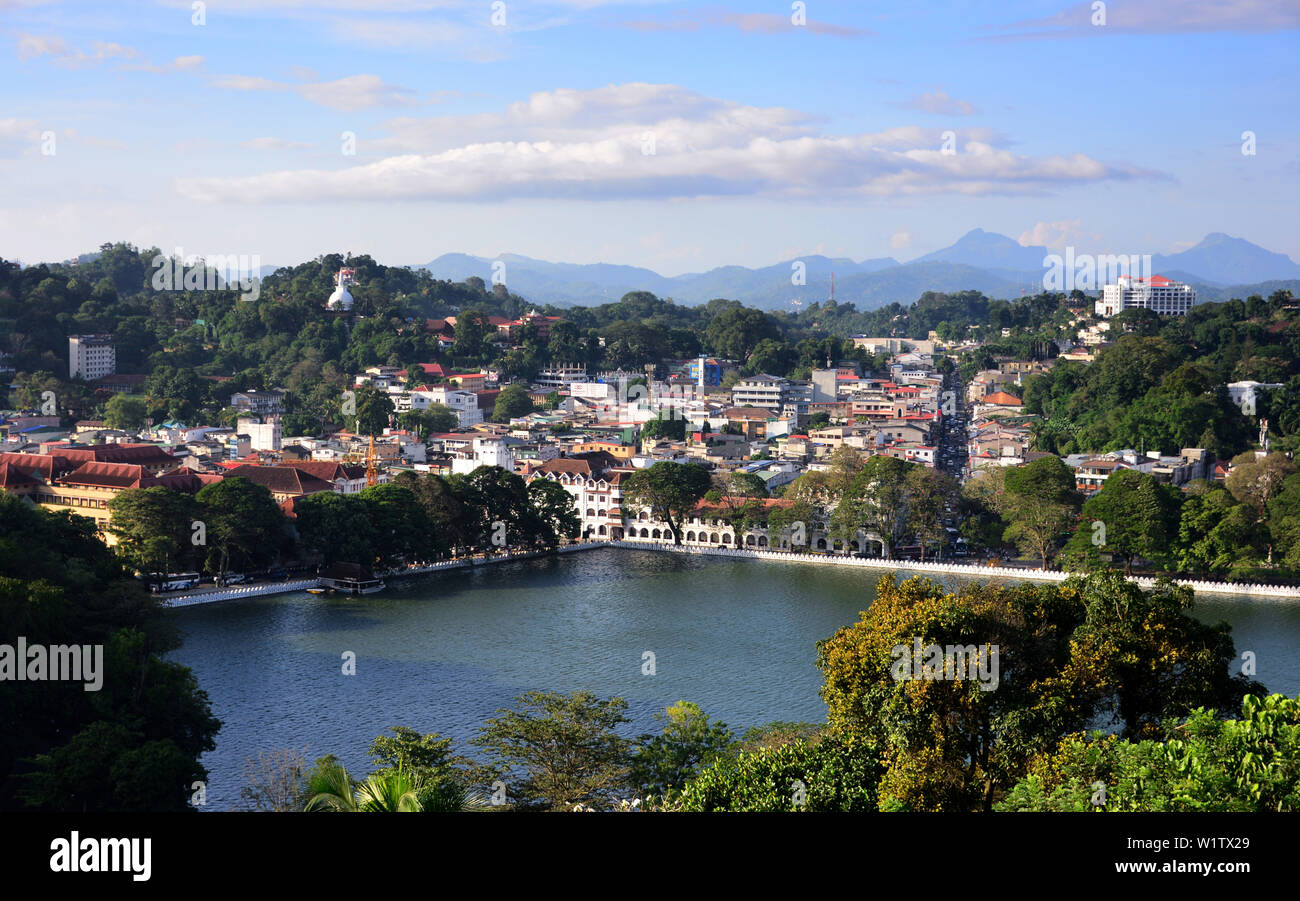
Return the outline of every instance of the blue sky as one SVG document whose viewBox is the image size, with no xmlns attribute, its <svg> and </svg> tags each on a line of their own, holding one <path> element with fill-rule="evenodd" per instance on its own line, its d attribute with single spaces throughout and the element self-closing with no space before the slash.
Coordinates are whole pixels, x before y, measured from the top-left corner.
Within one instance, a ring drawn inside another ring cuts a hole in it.
<svg viewBox="0 0 1300 901">
<path fill-rule="evenodd" d="M 202 254 L 258 254 L 265 264 L 295 263 L 326 252 L 366 252 L 390 264 L 421 263 L 449 251 L 642 265 L 670 275 L 731 263 L 758 267 L 805 254 L 913 259 L 978 226 L 1028 242 L 1116 253 L 1176 253 L 1213 231 L 1226 232 L 1299 259 L 1300 2 L 1119 0 L 1105 4 L 1103 25 L 1092 2 L 841 3 L 824 0 L 698 4 L 555 0 L 545 3 L 483 0 L 211 0 L 197 12 L 188 0 L 93 2 L 0 0 L 0 256 L 30 262 L 68 258 L 112 239 Z M 1255 133 L 1255 155 L 1241 153 L 1245 131 Z"/>
</svg>

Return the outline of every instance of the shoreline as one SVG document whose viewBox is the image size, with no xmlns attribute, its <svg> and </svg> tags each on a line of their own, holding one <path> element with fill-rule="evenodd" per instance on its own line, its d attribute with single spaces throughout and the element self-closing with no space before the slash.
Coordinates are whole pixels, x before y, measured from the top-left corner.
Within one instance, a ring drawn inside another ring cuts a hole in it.
<svg viewBox="0 0 1300 901">
<path fill-rule="evenodd" d="M 799 552 L 664 544 L 653 540 L 622 539 L 608 542 L 612 546 L 643 550 L 652 550 L 700 556 L 713 556 L 795 563 L 848 566 L 884 571 L 909 570 L 921 573 L 945 574 L 976 578 L 1062 582 L 1074 574 L 1065 571 L 1000 567 L 890 559 L 811 554 Z M 1176 584 L 1192 587 L 1197 593 L 1279 599 L 1300 599 L 1300 587 L 1293 586 L 1173 579 Z M 1133 576 L 1128 578 L 1147 591 L 1155 586 L 1157 578 L 1144 576 Z"/>
<path fill-rule="evenodd" d="M 200 592 L 180 593 L 160 598 L 164 607 L 176 609 L 242 598 L 270 596 L 306 590 L 320 586 L 320 579 L 314 576 L 309 578 Z M 576 543 L 546 550 L 536 550 L 513 553 L 508 552 L 488 557 L 477 556 L 454 559 L 377 574 L 382 580 L 420 575 L 447 570 L 466 569 L 487 565 L 543 557 L 555 553 L 568 553 L 608 546 L 609 541 Z"/>
<path fill-rule="evenodd" d="M 1073 574 L 1062 571 L 905 560 L 824 555 L 783 551 L 664 544 L 653 540 L 620 539 L 582 542 L 551 549 L 460 558 L 379 574 L 385 580 L 543 557 L 555 553 L 561 554 L 607 547 L 674 553 L 697 556 L 711 556 L 818 565 L 847 566 L 882 571 L 907 571 L 974 578 L 1056 582 L 1063 582 Z M 163 606 L 175 609 L 243 598 L 270 596 L 319 587 L 319 578 L 312 578 L 194 593 L 185 593 L 162 598 Z M 1175 583 L 1193 588 L 1196 593 L 1283 600 L 1300 600 L 1300 587 L 1292 586 L 1174 579 Z M 1158 580 L 1145 576 L 1134 576 L 1129 579 L 1149 591 Z"/>
</svg>

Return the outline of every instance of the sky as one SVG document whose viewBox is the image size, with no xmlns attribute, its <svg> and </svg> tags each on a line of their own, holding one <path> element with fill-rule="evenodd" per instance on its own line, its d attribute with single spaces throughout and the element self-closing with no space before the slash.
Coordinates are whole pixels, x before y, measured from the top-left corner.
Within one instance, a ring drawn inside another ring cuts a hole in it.
<svg viewBox="0 0 1300 901">
<path fill-rule="evenodd" d="M 368 253 L 387 265 L 422 264 L 448 252 L 637 265 L 671 276 L 731 264 L 758 267 L 814 253 L 835 257 L 913 259 L 980 227 L 1031 244 L 1137 254 L 1175 253 L 1218 231 L 1300 259 L 1300 0 L 1032 0 L 996 2 L 636 2 L 632 0 L 115 0 L 0 0 L 0 257 L 29 263 L 68 259 L 114 240 L 201 255 L 257 255 L 264 265 L 290 265 L 330 252 Z"/>
</svg>

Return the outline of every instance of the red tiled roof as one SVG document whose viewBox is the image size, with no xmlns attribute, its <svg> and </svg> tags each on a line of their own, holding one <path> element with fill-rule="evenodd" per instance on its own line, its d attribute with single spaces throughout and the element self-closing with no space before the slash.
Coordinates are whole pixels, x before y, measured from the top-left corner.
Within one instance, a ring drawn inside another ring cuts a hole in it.
<svg viewBox="0 0 1300 901">
<path fill-rule="evenodd" d="M 286 461 L 279 465 L 291 467 L 320 479 L 331 482 L 337 479 L 359 479 L 365 476 L 365 466 L 348 466 L 338 462 L 324 461 Z"/>
<path fill-rule="evenodd" d="M 178 463 L 177 459 L 156 445 L 148 444 L 107 444 L 84 448 L 60 448 L 61 455 L 74 462 L 90 462 L 123 463 L 144 466 L 152 466 Z"/>
<path fill-rule="evenodd" d="M 37 473 L 41 479 L 48 481 L 75 468 L 74 464 L 62 455 L 44 454 L 26 454 L 7 452 L 0 454 L 0 464 L 9 464 L 20 470 L 30 474 Z"/>
<path fill-rule="evenodd" d="M 12 490 L 37 485 L 38 481 L 19 468 L 8 463 L 0 463 L 0 489 Z"/>
<path fill-rule="evenodd" d="M 301 495 L 333 490 L 332 484 L 307 472 L 301 471 L 292 465 L 276 466 L 242 465 L 228 471 L 227 477 L 241 477 L 267 488 L 274 493 Z"/>
</svg>

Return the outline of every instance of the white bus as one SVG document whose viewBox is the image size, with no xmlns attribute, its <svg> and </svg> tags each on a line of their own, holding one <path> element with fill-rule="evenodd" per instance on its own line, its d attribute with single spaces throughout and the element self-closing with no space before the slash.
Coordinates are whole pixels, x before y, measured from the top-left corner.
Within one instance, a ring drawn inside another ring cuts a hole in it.
<svg viewBox="0 0 1300 901">
<path fill-rule="evenodd" d="M 200 583 L 200 574 L 196 572 L 188 573 L 164 574 L 160 573 L 148 574 L 141 574 L 137 577 L 149 583 L 151 590 L 164 592 L 196 588 Z"/>
</svg>

